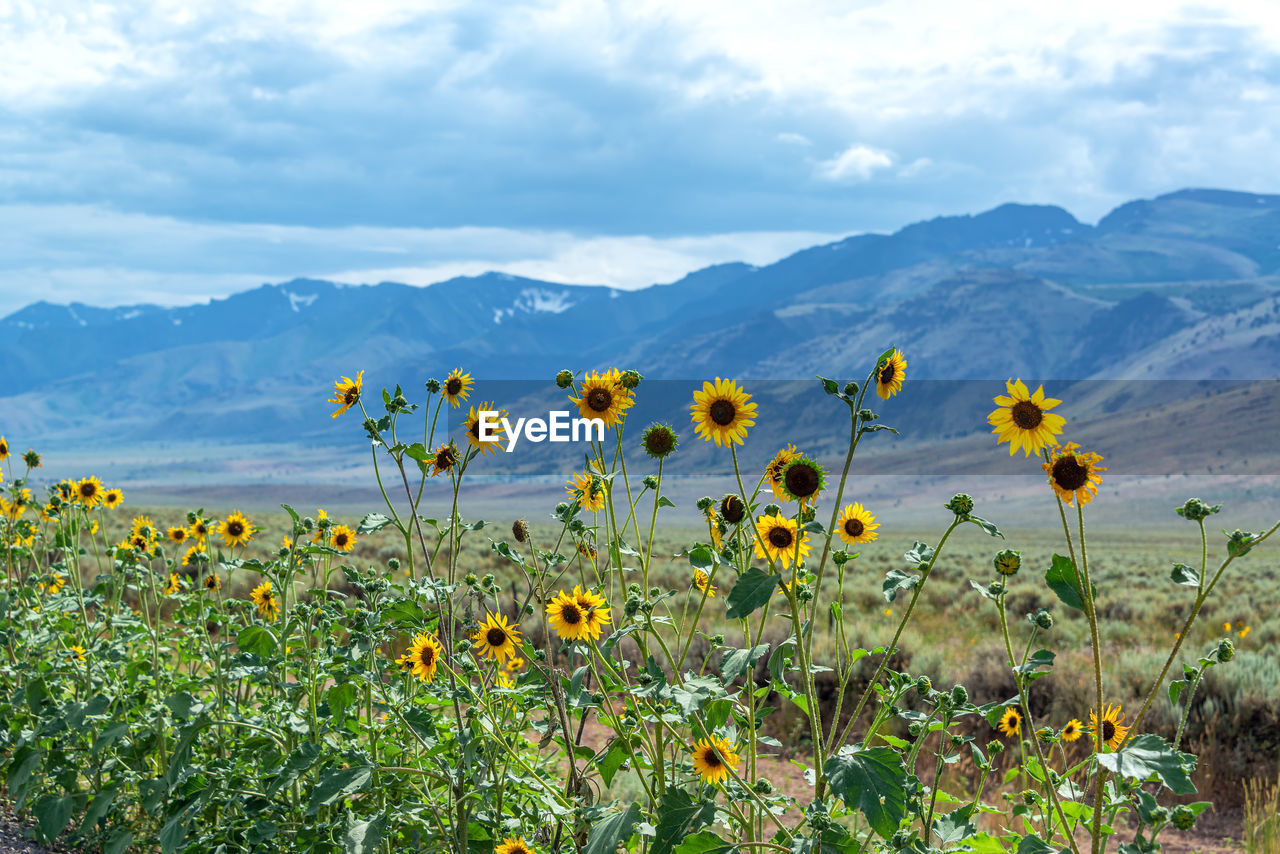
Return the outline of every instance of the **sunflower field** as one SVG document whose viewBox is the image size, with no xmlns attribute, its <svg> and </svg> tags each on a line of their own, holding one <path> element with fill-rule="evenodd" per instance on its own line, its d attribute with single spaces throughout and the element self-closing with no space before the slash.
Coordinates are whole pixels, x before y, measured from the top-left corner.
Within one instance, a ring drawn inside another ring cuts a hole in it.
<svg viewBox="0 0 1280 854">
<path fill-rule="evenodd" d="M 8 798 L 46 842 L 62 836 L 92 852 L 477 852 L 481 854 L 859 854 L 864 851 L 1137 854 L 1159 850 L 1161 834 L 1189 830 L 1209 803 L 1193 800 L 1196 756 L 1182 750 L 1188 714 L 1207 674 L 1236 655 L 1230 638 L 1189 655 L 1183 647 L 1221 581 L 1277 531 L 1224 533 L 1225 558 L 1210 563 L 1206 522 L 1222 508 L 1192 498 L 1176 510 L 1200 541 L 1201 562 L 1172 569 L 1188 603 L 1137 704 L 1124 709 L 1106 678 L 1102 632 L 1107 600 L 1127 593 L 1099 587 L 1086 537 L 1088 511 L 1106 471 L 1102 454 L 1071 442 L 1062 402 L 1010 379 L 988 419 L 996 442 L 1043 472 L 1045 509 L 1062 534 L 1052 561 L 1031 567 L 964 493 L 939 508 L 937 540 L 904 542 L 902 561 L 883 574 L 884 638 L 863 647 L 862 605 L 846 592 L 862 547 L 890 532 L 850 491 L 850 472 L 861 441 L 884 430 L 875 405 L 909 389 L 905 355 L 893 348 L 876 358 L 862 382 L 817 378 L 831 403 L 832 430 L 849 436 L 842 470 L 834 472 L 790 444 L 768 459 L 739 459 L 760 412 L 747 386 L 718 377 L 693 393 L 687 437 L 668 424 L 627 424 L 644 379 L 635 371 L 560 372 L 554 381 L 583 416 L 605 427 L 545 522 L 495 525 L 464 515 L 465 484 L 498 450 L 470 397 L 477 383 L 460 369 L 426 384 L 422 403 L 409 402 L 400 386 L 366 397 L 363 371 L 335 382 L 333 417 L 360 418 L 384 505 L 350 526 L 283 507 L 286 534 L 279 543 L 239 510 L 218 518 L 193 510 L 175 527 L 123 512 L 124 495 L 92 476 L 39 485 L 40 454 L 15 454 L 0 436 L 0 548 L 7 578 L 0 596 L 0 752 Z M 907 671 L 899 647 L 928 583 L 961 538 L 987 549 L 986 571 L 966 589 L 999 629 L 996 663 L 1016 689 L 994 697 Z M 709 442 L 733 464 L 736 489 L 697 501 L 698 536 L 673 556 L 658 522 L 681 512 L 664 491 L 664 464 L 685 442 Z M 1053 727 L 1028 696 L 1063 652 L 1087 654 L 1089 711 Z M 1010 598 L 1033 588 L 1088 624 L 1087 649 L 1056 649 L 1052 608 L 1019 615 Z M 399 557 L 357 566 L 356 542 L 377 532 L 396 541 Z M 1172 736 L 1153 733 L 1149 715 L 1162 703 L 1181 721 Z M 802 784 L 784 787 L 770 772 L 784 748 Z M 465 440 L 449 440 L 440 415 L 465 411 Z M 479 547 L 504 571 L 477 573 L 465 556 Z M 655 568 L 676 562 L 682 584 Z M 776 719 L 794 720 L 783 745 Z"/>
</svg>

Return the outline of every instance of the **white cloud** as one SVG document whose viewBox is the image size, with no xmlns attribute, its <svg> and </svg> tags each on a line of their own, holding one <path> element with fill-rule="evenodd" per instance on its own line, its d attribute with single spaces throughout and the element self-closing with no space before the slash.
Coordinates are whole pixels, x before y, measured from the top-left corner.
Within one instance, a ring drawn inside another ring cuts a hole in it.
<svg viewBox="0 0 1280 854">
<path fill-rule="evenodd" d="M 819 163 L 815 169 L 817 176 L 825 180 L 837 182 L 866 181 L 877 171 L 889 168 L 893 163 L 892 154 L 859 143 L 848 148 L 836 157 Z"/>
</svg>

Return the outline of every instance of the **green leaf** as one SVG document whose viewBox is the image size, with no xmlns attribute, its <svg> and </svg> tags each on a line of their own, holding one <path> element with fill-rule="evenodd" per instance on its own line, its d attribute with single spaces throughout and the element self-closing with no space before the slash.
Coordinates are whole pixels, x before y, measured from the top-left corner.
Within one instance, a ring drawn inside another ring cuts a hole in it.
<svg viewBox="0 0 1280 854">
<path fill-rule="evenodd" d="M 80 825 L 81 833 L 85 833 L 93 829 L 96 824 L 107 815 L 119 791 L 119 787 L 113 785 L 96 794 L 91 800 Z"/>
<path fill-rule="evenodd" d="M 984 518 L 973 515 L 969 515 L 966 521 L 971 522 L 977 525 L 990 536 L 1004 539 L 1004 536 L 994 524 Z"/>
<path fill-rule="evenodd" d="M 1051 854 L 1055 850 L 1036 834 L 1031 834 L 1021 839 L 1016 850 L 1016 854 Z"/>
<path fill-rule="evenodd" d="M 422 443 L 415 443 L 405 449 L 405 455 L 419 462 L 424 462 L 430 458 L 430 454 Z"/>
<path fill-rule="evenodd" d="M 606 749 L 594 759 L 594 763 L 606 786 L 611 786 L 613 779 L 623 763 L 631 756 L 625 741 L 621 737 L 616 737 L 610 741 Z"/>
<path fill-rule="evenodd" d="M 332 717 L 337 721 L 345 719 L 347 710 L 355 703 L 357 696 L 357 686 L 351 683 L 332 684 L 327 691 L 326 697 Z"/>
<path fill-rule="evenodd" d="M 887 573 L 882 588 L 886 602 L 891 603 L 896 599 L 899 591 L 913 588 L 920 580 L 920 576 L 895 568 Z"/>
<path fill-rule="evenodd" d="M 1178 563 L 1173 566 L 1170 574 L 1171 580 L 1180 585 L 1194 587 L 1198 587 L 1200 583 L 1200 579 L 1198 571 L 1187 565 Z"/>
<path fill-rule="evenodd" d="M 653 842 L 649 848 L 650 854 L 673 854 L 676 845 L 689 835 L 711 823 L 715 816 L 716 806 L 714 801 L 696 801 L 684 790 L 671 788 L 662 798 L 658 807 L 658 818 Z"/>
<path fill-rule="evenodd" d="M 825 829 L 820 836 L 807 838 L 798 837 L 792 842 L 791 854 L 857 854 L 860 847 L 857 839 L 851 836 L 846 829 L 838 825 L 834 825 Z"/>
<path fill-rule="evenodd" d="M 766 604 L 778 588 L 778 576 L 767 573 L 758 568 L 754 567 L 739 577 L 727 599 L 728 608 L 726 615 L 730 620 L 747 617 Z"/>
<path fill-rule="evenodd" d="M 1014 668 L 1015 672 L 1022 673 L 1031 673 L 1042 667 L 1051 668 L 1055 659 L 1055 653 L 1049 650 L 1041 649 L 1031 655 L 1025 663 Z"/>
<path fill-rule="evenodd" d="M 747 649 L 734 649 L 725 654 L 720 663 L 720 675 L 726 685 L 730 684 L 749 670 L 765 655 L 769 652 L 770 644 L 764 643 Z"/>
<path fill-rule="evenodd" d="M 816 376 L 820 381 L 826 394 L 831 395 L 838 395 L 840 390 L 836 381 L 820 376 Z"/>
<path fill-rule="evenodd" d="M 306 810 L 306 816 L 315 815 L 321 807 L 330 805 L 341 798 L 361 790 L 369 783 L 372 777 L 373 767 L 366 765 L 347 768 L 330 768 L 321 775 L 309 798 Z"/>
<path fill-rule="evenodd" d="M 995 602 L 998 598 L 997 594 L 991 592 L 989 585 L 983 584 L 977 581 L 970 579 L 969 582 L 970 586 L 984 597 Z"/>
<path fill-rule="evenodd" d="M 377 531 L 390 524 L 392 520 L 385 515 L 377 513 L 370 513 L 365 516 L 358 525 L 357 533 L 361 535 L 369 534 Z"/>
<path fill-rule="evenodd" d="M 384 820 L 380 817 L 365 821 L 358 820 L 354 813 L 347 811 L 343 838 L 344 854 L 374 854 L 378 851 L 382 838 Z"/>
<path fill-rule="evenodd" d="M 708 570 L 714 565 L 719 562 L 719 555 L 706 545 L 698 545 L 690 551 L 688 555 L 691 565 L 697 569 Z"/>
<path fill-rule="evenodd" d="M 124 854 L 131 848 L 133 840 L 133 836 L 130 831 L 121 827 L 117 827 L 108 838 L 102 849 L 103 854 Z"/>
<path fill-rule="evenodd" d="M 1188 684 L 1185 680 L 1175 680 L 1170 682 L 1168 690 L 1170 702 L 1173 706 L 1177 707 L 1181 693 Z"/>
<path fill-rule="evenodd" d="M 669 499 L 665 496 L 660 496 L 655 505 L 660 508 L 663 507 L 667 507 L 676 508 L 676 505 Z"/>
<path fill-rule="evenodd" d="M 272 632 L 264 626 L 255 624 L 246 627 L 239 632 L 236 639 L 238 647 L 243 651 L 252 653 L 261 658 L 267 658 L 278 649 L 278 641 Z"/>
<path fill-rule="evenodd" d="M 1080 594 L 1083 586 L 1079 580 L 1075 566 L 1070 558 L 1055 554 L 1052 560 L 1052 566 L 1047 572 L 1045 578 L 1048 585 L 1063 603 L 1077 610 L 1084 610 L 1084 604 Z M 1091 590 L 1092 596 L 1096 598 L 1096 584 Z"/>
<path fill-rule="evenodd" d="M 625 812 L 616 812 L 602 821 L 595 822 L 589 835 L 584 854 L 613 854 L 620 845 L 630 839 L 634 832 L 635 825 L 643 816 L 637 805 L 633 803 Z"/>
<path fill-rule="evenodd" d="M 870 826 L 882 837 L 887 839 L 895 833 L 907 813 L 906 769 L 899 754 L 889 747 L 875 747 L 847 755 L 830 757 L 822 768 L 834 792 L 840 796 L 849 808 L 862 811 Z"/>
<path fill-rule="evenodd" d="M 1097 760 L 1100 765 L 1124 777 L 1145 781 L 1153 778 L 1157 779 L 1177 794 L 1191 794 L 1197 792 L 1188 775 L 1188 768 L 1194 766 L 1194 756 L 1176 751 L 1159 736 L 1149 733 L 1137 736 L 1129 744 L 1117 752 L 1097 755 Z"/>
<path fill-rule="evenodd" d="M 52 843 L 69 824 L 73 810 L 73 801 L 71 796 L 50 797 L 42 799 L 35 804 L 32 811 L 37 821 L 37 838 L 44 843 Z"/>
<path fill-rule="evenodd" d="M 968 838 L 976 833 L 976 828 L 971 819 L 973 809 L 972 805 L 967 805 L 944 815 L 935 818 L 932 829 L 934 834 L 938 837 L 940 847 L 952 845 Z"/>
</svg>

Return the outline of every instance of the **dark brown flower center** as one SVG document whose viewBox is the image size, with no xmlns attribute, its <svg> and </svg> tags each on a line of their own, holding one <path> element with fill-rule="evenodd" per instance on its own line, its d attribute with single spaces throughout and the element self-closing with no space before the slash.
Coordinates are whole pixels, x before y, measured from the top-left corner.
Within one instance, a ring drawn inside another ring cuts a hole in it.
<svg viewBox="0 0 1280 854">
<path fill-rule="evenodd" d="M 1104 720 L 1102 723 L 1102 734 L 1104 742 L 1110 742 L 1114 737 L 1116 732 L 1114 723 L 1109 720 Z"/>
<path fill-rule="evenodd" d="M 1019 401 L 1011 408 L 1011 417 L 1016 426 L 1025 430 L 1031 430 L 1036 428 L 1042 423 L 1044 414 L 1040 407 L 1030 401 Z"/>
<path fill-rule="evenodd" d="M 1068 455 L 1054 462 L 1052 468 L 1052 476 L 1054 483 L 1064 490 L 1073 491 L 1085 486 L 1088 482 L 1089 469 L 1080 463 L 1074 455 Z"/>
<path fill-rule="evenodd" d="M 712 403 L 709 409 L 709 414 L 712 421 L 718 425 L 723 426 L 727 426 L 733 422 L 736 414 L 736 408 L 732 402 L 724 399 L 718 399 Z"/>
<path fill-rule="evenodd" d="M 879 376 L 879 382 L 883 385 L 888 385 L 892 383 L 896 375 L 896 367 L 892 362 L 888 362 L 881 370 Z"/>
<path fill-rule="evenodd" d="M 244 532 L 244 525 L 238 521 L 231 521 L 227 523 L 226 530 L 229 535 L 234 538 L 240 537 Z"/>
<path fill-rule="evenodd" d="M 673 448 L 673 436 L 670 430 L 663 428 L 653 428 L 645 436 L 646 451 L 651 455 L 658 456 L 668 454 Z"/>
<path fill-rule="evenodd" d="M 455 460 L 452 448 L 446 447 L 437 452 L 435 460 L 435 467 L 442 470 L 452 468 Z"/>
<path fill-rule="evenodd" d="M 172 539 L 176 542 L 180 542 L 185 539 L 186 534 L 185 530 L 181 529 L 175 529 L 171 534 Z"/>
<path fill-rule="evenodd" d="M 791 495 L 802 499 L 813 495 L 820 486 L 820 478 L 816 469 L 810 465 L 803 463 L 789 465 L 784 474 L 784 483 L 787 490 Z"/>
<path fill-rule="evenodd" d="M 561 618 L 563 622 L 569 625 L 577 625 L 581 623 L 583 618 L 582 613 L 576 603 L 563 603 L 561 609 Z"/>
<path fill-rule="evenodd" d="M 722 500 L 720 506 L 720 513 L 727 523 L 732 524 L 736 524 L 742 520 L 745 513 L 745 509 L 743 503 L 737 496 L 731 495 L 726 495 Z"/>
<path fill-rule="evenodd" d="M 485 636 L 487 644 L 492 647 L 501 647 L 507 642 L 507 634 L 502 628 L 495 626 L 488 629 Z"/>
<path fill-rule="evenodd" d="M 97 486 L 91 482 L 80 484 L 79 490 L 80 494 L 84 498 L 91 498 L 97 494 Z"/>
<path fill-rule="evenodd" d="M 343 399 L 345 404 L 349 406 L 354 404 L 359 399 L 359 390 L 354 387 L 348 387 L 344 392 Z"/>
<path fill-rule="evenodd" d="M 850 536 L 855 538 L 860 536 L 864 533 L 865 527 L 862 520 L 855 517 L 847 520 L 844 526 L 845 532 Z"/>
<path fill-rule="evenodd" d="M 705 764 L 711 768 L 718 768 L 723 764 L 718 750 L 713 747 L 705 749 L 703 760 Z"/>
<path fill-rule="evenodd" d="M 771 545 L 778 549 L 782 549 L 790 547 L 793 542 L 793 536 L 788 528 L 777 526 L 770 529 L 767 538 Z"/>
<path fill-rule="evenodd" d="M 589 408 L 597 412 L 604 412 L 608 410 L 612 404 L 613 398 L 612 392 L 605 388 L 597 387 L 588 392 L 586 399 Z"/>
<path fill-rule="evenodd" d="M 423 647 L 419 655 L 421 663 L 427 667 L 431 667 L 434 663 L 436 659 L 436 652 L 434 647 L 428 644 Z"/>
<path fill-rule="evenodd" d="M 445 388 L 447 396 L 456 396 L 462 391 L 463 385 L 461 378 L 453 377 L 447 380 Z"/>
<path fill-rule="evenodd" d="M 348 544 L 348 536 L 344 533 L 339 533 L 334 536 L 334 542 L 337 547 L 342 547 Z"/>
</svg>

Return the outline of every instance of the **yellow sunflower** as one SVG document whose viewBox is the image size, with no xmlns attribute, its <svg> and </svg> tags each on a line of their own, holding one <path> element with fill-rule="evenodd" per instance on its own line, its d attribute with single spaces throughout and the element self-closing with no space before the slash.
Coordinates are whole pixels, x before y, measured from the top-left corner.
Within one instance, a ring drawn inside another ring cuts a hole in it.
<svg viewBox="0 0 1280 854">
<path fill-rule="evenodd" d="M 694 581 L 694 585 L 709 598 L 714 598 L 718 590 L 716 586 L 710 583 L 710 577 L 706 572 L 700 569 L 695 569 Z"/>
<path fill-rule="evenodd" d="M 611 623 L 611 609 L 605 604 L 606 600 L 601 594 L 582 589 L 580 585 L 575 585 L 573 595 L 586 617 L 586 637 L 591 640 L 598 640 L 602 632 L 603 625 Z"/>
<path fill-rule="evenodd" d="M 596 559 L 598 553 L 596 547 L 591 543 L 585 540 L 581 540 L 576 543 L 576 550 L 581 557 L 587 560 L 592 561 Z"/>
<path fill-rule="evenodd" d="M 755 544 L 755 554 L 757 558 L 769 560 L 781 568 L 786 568 L 797 555 L 797 538 L 799 538 L 798 556 L 802 561 L 807 555 L 810 548 L 807 535 L 799 532 L 797 522 L 793 519 L 765 514 L 756 519 L 757 538 Z"/>
<path fill-rule="evenodd" d="M 571 641 L 582 639 L 588 635 L 588 620 L 586 611 L 574 595 L 562 591 L 554 597 L 546 607 L 547 620 L 560 638 Z"/>
<path fill-rule="evenodd" d="M 876 376 L 876 393 L 880 399 L 886 400 L 895 395 L 902 388 L 907 363 L 903 355 L 898 349 L 894 349 L 877 367 Z"/>
<path fill-rule="evenodd" d="M 1097 488 L 1102 479 L 1100 473 L 1108 469 L 1098 464 L 1105 458 L 1094 452 L 1081 453 L 1078 443 L 1070 442 L 1063 447 L 1053 448 L 1049 462 L 1040 464 L 1048 476 L 1050 486 L 1067 505 L 1078 499 L 1081 506 L 1088 504 L 1096 496 Z"/>
<path fill-rule="evenodd" d="M 578 406 L 581 417 L 588 419 L 600 419 L 608 427 L 613 427 L 622 421 L 626 411 L 634 404 L 633 392 L 622 385 L 622 373 L 616 368 L 611 368 L 601 373 L 593 371 L 583 377 L 578 392 L 579 398 L 569 394 L 569 399 Z"/>
<path fill-rule="evenodd" d="M 430 464 L 432 469 L 431 477 L 451 472 L 458 463 L 458 453 L 457 446 L 452 440 L 436 448 Z"/>
<path fill-rule="evenodd" d="M 590 512 L 597 513 L 604 509 L 606 501 L 604 485 L 592 471 L 588 470 L 572 475 L 565 486 L 565 491 L 573 498 L 579 499 L 583 509 Z"/>
<path fill-rule="evenodd" d="M 0 436 L 0 463 L 8 459 L 10 455 L 10 448 L 5 437 Z"/>
<path fill-rule="evenodd" d="M 107 509 L 112 509 L 123 503 L 123 495 L 122 490 L 113 487 L 105 492 L 103 498 L 103 504 Z"/>
<path fill-rule="evenodd" d="M 1094 710 L 1090 710 L 1091 731 L 1096 733 L 1100 725 L 1103 744 L 1113 750 L 1117 750 L 1127 737 L 1130 727 L 1123 724 L 1124 716 L 1121 706 L 1114 704 L 1110 704 L 1103 710 L 1101 724 Z"/>
<path fill-rule="evenodd" d="M 468 417 L 464 422 L 464 429 L 466 433 L 469 446 L 483 454 L 487 453 L 498 454 L 503 428 L 499 420 L 507 415 L 505 410 L 496 410 L 494 402 L 481 403 L 480 408 L 470 407 Z M 489 431 L 490 439 L 481 441 L 479 432 L 480 422 L 479 411 L 498 412 L 490 422 L 493 426 Z"/>
<path fill-rule="evenodd" d="M 725 526 L 716 510 L 714 504 L 705 508 L 704 515 L 708 524 L 709 532 L 713 547 L 717 550 L 721 549 L 723 544 L 723 536 L 725 532 Z"/>
<path fill-rule="evenodd" d="M 354 381 L 345 376 L 334 382 L 334 387 L 333 397 L 327 401 L 339 407 L 330 417 L 337 418 L 358 402 L 361 396 L 363 370 L 360 370 Z"/>
<path fill-rule="evenodd" d="M 854 503 L 845 506 L 837 521 L 837 527 L 843 541 L 850 545 L 862 544 L 874 541 L 878 538 L 877 528 L 881 525 L 875 521 L 876 517 L 868 511 L 859 503 Z"/>
<path fill-rule="evenodd" d="M 74 492 L 75 499 L 86 508 L 92 508 L 97 506 L 102 502 L 103 494 L 102 484 L 96 476 L 88 476 L 75 483 Z"/>
<path fill-rule="evenodd" d="M 1080 720 L 1072 718 L 1062 729 L 1060 735 L 1063 742 L 1074 742 L 1080 738 L 1084 729 L 1083 723 Z"/>
<path fill-rule="evenodd" d="M 205 542 L 210 532 L 208 520 L 199 517 L 190 525 L 189 530 L 190 535 L 197 540 L 198 544 L 203 545 Z"/>
<path fill-rule="evenodd" d="M 42 585 L 42 591 L 49 595 L 55 595 L 59 593 L 65 584 L 67 578 L 59 573 L 54 573 L 53 578 L 47 585 Z"/>
<path fill-rule="evenodd" d="M 815 461 L 804 455 L 798 455 L 788 462 L 781 471 L 782 490 L 788 500 L 795 500 L 803 504 L 815 500 L 817 495 L 825 486 L 825 472 Z"/>
<path fill-rule="evenodd" d="M 164 595 L 169 596 L 174 595 L 180 591 L 182 586 L 178 575 L 171 573 L 169 575 L 168 583 L 164 589 Z"/>
<path fill-rule="evenodd" d="M 414 638 L 407 652 L 396 663 L 420 680 L 431 682 L 434 679 L 442 652 L 442 648 L 438 640 L 434 635 L 419 633 Z"/>
<path fill-rule="evenodd" d="M 494 854 L 533 854 L 532 850 L 521 837 L 508 837 L 503 840 L 502 843 L 495 847 Z"/>
<path fill-rule="evenodd" d="M 132 520 L 130 529 L 131 537 L 145 540 L 149 544 L 158 538 L 159 533 L 154 523 L 149 517 L 144 515 L 136 517 Z"/>
<path fill-rule="evenodd" d="M 712 733 L 711 738 L 698 740 L 692 747 L 694 770 L 703 777 L 704 782 L 712 784 L 719 783 L 729 778 L 731 768 L 735 770 L 741 762 L 729 741 Z"/>
<path fill-rule="evenodd" d="M 226 519 L 217 525 L 217 533 L 223 537 L 226 545 L 230 547 L 247 545 L 253 535 L 252 523 L 240 511 L 235 510 Z"/>
<path fill-rule="evenodd" d="M 469 373 L 463 373 L 461 368 L 457 368 L 449 374 L 443 385 L 443 394 L 449 402 L 452 408 L 459 408 L 462 401 L 466 400 L 474 383 Z"/>
<path fill-rule="evenodd" d="M 505 616 L 500 614 L 486 613 L 486 619 L 472 636 L 471 639 L 478 654 L 496 661 L 501 664 L 508 658 L 516 653 L 516 643 L 520 638 L 520 629 L 515 625 L 509 624 Z"/>
<path fill-rule="evenodd" d="M 1057 443 L 1055 436 L 1061 434 L 1066 422 L 1064 417 L 1048 412 L 1059 405 L 1062 401 L 1045 397 L 1042 384 L 1032 395 L 1021 379 L 1011 380 L 1006 381 L 1007 396 L 996 396 L 992 401 L 999 407 L 988 415 L 988 421 L 998 438 L 998 444 L 1010 442 L 1010 456 L 1020 448 L 1029 456 Z"/>
<path fill-rule="evenodd" d="M 786 448 L 780 449 L 774 457 L 766 466 L 766 476 L 775 499 L 781 502 L 789 501 L 789 498 L 783 488 L 782 471 L 790 461 L 801 455 L 793 444 L 789 444 Z"/>
<path fill-rule="evenodd" d="M 76 644 L 71 644 L 68 649 L 68 657 L 72 660 L 81 663 L 86 662 L 86 650 L 82 645 Z"/>
<path fill-rule="evenodd" d="M 174 543 L 180 545 L 186 541 L 189 533 L 187 529 L 183 527 L 170 527 L 167 532 L 168 539 Z"/>
<path fill-rule="evenodd" d="M 751 397 L 732 380 L 723 380 L 717 377 L 714 383 L 704 382 L 702 390 L 694 392 L 694 402 L 691 408 L 691 420 L 696 426 L 695 432 L 719 446 L 744 443 L 748 427 L 753 426 L 757 407 L 755 403 L 749 402 Z"/>
<path fill-rule="evenodd" d="M 345 552 L 350 552 L 354 549 L 357 539 L 354 532 L 348 526 L 342 525 L 337 525 L 330 529 L 329 542 L 334 549 Z"/>
<path fill-rule="evenodd" d="M 1012 707 L 1008 707 L 1003 714 L 997 726 L 998 731 L 1007 736 L 1016 736 L 1019 732 L 1022 719 L 1020 712 L 1016 709 Z"/>
<path fill-rule="evenodd" d="M 221 589 L 222 583 L 220 577 L 215 573 L 212 572 L 205 577 L 203 584 L 206 590 L 210 592 L 215 592 Z"/>
<path fill-rule="evenodd" d="M 280 616 L 280 605 L 273 592 L 273 586 L 271 580 L 266 580 L 251 591 L 251 599 L 260 617 L 267 620 L 273 621 Z"/>
</svg>

